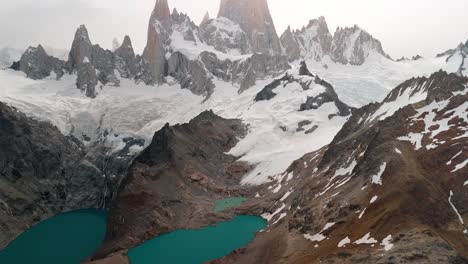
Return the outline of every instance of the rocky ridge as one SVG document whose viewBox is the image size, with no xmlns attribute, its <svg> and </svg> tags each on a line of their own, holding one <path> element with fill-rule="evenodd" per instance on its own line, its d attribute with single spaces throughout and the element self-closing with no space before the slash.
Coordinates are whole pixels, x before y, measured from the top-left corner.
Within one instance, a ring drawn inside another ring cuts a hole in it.
<svg viewBox="0 0 468 264">
<path fill-rule="evenodd" d="M 332 61 L 340 64 L 362 65 L 370 54 L 374 52 L 390 59 L 390 57 L 383 51 L 382 44 L 371 35 L 356 25 L 350 28 L 338 28 L 332 37 L 324 17 L 320 17 L 317 19 L 310 20 L 308 25 L 300 30 L 292 31 L 290 27 L 281 35 L 281 42 L 287 55 L 291 61 L 297 60 L 301 58 L 310 59 L 317 61 L 321 61 L 325 56 L 329 56 Z"/>
</svg>

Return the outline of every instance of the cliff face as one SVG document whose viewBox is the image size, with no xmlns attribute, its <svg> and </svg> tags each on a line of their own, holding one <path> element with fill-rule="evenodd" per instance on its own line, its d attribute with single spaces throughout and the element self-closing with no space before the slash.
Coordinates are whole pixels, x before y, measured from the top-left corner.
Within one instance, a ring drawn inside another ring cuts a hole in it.
<svg viewBox="0 0 468 264">
<path fill-rule="evenodd" d="M 132 158 L 126 154 L 118 155 L 109 155 L 107 148 L 98 146 L 91 148 L 87 148 L 75 138 L 63 136 L 56 127 L 44 122 L 39 122 L 27 117 L 19 111 L 0 102 L 0 165 L 0 224 L 0 248 L 4 247 L 17 236 L 36 223 L 63 212 L 86 208 L 107 208 Z"/>
<path fill-rule="evenodd" d="M 219 11 L 218 16 L 227 18 L 239 24 L 241 27 L 247 34 L 250 40 L 252 47 L 255 52 L 265 52 L 274 55 L 279 55 L 282 53 L 281 46 L 268 6 L 267 0 L 222 0 Z"/>
</svg>

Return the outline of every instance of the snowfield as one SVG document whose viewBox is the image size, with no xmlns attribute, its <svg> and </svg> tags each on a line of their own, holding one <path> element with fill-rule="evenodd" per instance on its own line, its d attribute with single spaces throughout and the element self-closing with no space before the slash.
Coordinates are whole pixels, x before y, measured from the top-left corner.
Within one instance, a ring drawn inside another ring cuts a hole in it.
<svg viewBox="0 0 468 264">
<path fill-rule="evenodd" d="M 127 137 L 135 137 L 144 139 L 149 144 L 155 132 L 159 130 L 168 122 L 172 125 L 189 121 L 203 111 L 210 110 L 225 118 L 241 118 L 249 127 L 249 132 L 229 153 L 256 166 L 242 181 L 245 184 L 261 184 L 282 173 L 295 160 L 330 143 L 349 117 L 332 116 L 339 112 L 334 103 L 326 103 L 316 110 L 298 111 L 301 104 L 305 103 L 307 96 L 315 96 L 323 92 L 323 87 L 315 85 L 309 90 L 305 91 L 297 84 L 281 85 L 273 91 L 278 95 L 268 101 L 255 102 L 254 98 L 265 86 L 273 81 L 273 77 L 258 82 L 255 86 L 240 94 L 235 85 L 214 79 L 216 87 L 212 96 L 207 100 L 203 97 L 194 95 L 188 90 L 180 89 L 180 85 L 168 78 L 168 83 L 160 86 L 149 86 L 126 79 L 121 79 L 121 87 L 105 86 L 98 90 L 97 99 L 86 98 L 75 86 L 76 75 L 66 75 L 58 82 L 54 76 L 38 81 L 27 79 L 23 73 L 10 70 L 0 70 L 0 100 L 17 108 L 33 118 L 53 123 L 64 135 L 73 135 L 87 144 L 92 144 L 98 140 L 111 147 L 116 151 L 124 146 L 122 140 Z M 442 68 L 448 71 L 456 71 L 459 61 L 455 58 L 446 63 L 446 58 L 421 59 L 417 61 L 393 62 L 379 55 L 371 55 L 363 66 L 344 65 L 333 63 L 327 56 L 321 63 L 311 60 L 307 62 L 310 71 L 333 85 L 341 101 L 355 107 L 359 107 L 371 102 L 381 101 L 394 86 L 414 76 L 427 75 Z M 382 113 L 372 118 L 380 118 L 396 111 L 401 105 L 395 103 L 382 108 Z M 308 134 L 297 130 L 298 122 L 311 121 L 304 129 L 314 131 Z M 180 39 L 172 35 L 174 45 L 184 47 L 189 46 Z M 184 52 L 196 56 L 204 47 L 199 47 L 195 50 L 184 49 Z M 292 74 L 297 74 L 297 65 L 293 65 Z M 139 152 L 143 148 L 133 148 L 132 152 Z M 340 174 L 350 173 L 344 167 Z"/>
</svg>

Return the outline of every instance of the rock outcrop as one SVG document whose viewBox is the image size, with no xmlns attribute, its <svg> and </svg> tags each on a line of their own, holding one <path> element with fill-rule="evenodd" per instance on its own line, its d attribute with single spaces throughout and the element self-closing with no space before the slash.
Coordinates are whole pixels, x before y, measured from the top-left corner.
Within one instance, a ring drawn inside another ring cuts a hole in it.
<svg viewBox="0 0 468 264">
<path fill-rule="evenodd" d="M 178 80 L 180 84 L 182 89 L 188 89 L 197 95 L 202 95 L 208 97 L 212 94 L 215 87 L 211 79 L 210 74 L 206 71 L 203 63 L 199 60 L 190 60 L 180 52 L 174 52 L 170 57 L 168 61 L 168 75 L 173 77 Z"/>
<path fill-rule="evenodd" d="M 264 52 L 273 55 L 281 55 L 282 53 L 281 45 L 268 6 L 267 0 L 222 0 L 221 3 L 218 17 L 225 17 L 237 23 L 247 34 L 250 40 L 251 45 L 254 52 Z"/>
<path fill-rule="evenodd" d="M 336 115 L 343 116 L 348 116 L 351 112 L 351 108 L 341 101 L 335 91 L 331 84 L 310 73 L 305 62 L 301 62 L 298 74 L 286 73 L 282 78 L 274 80 L 273 82 L 269 84 L 261 91 L 256 95 L 255 100 L 256 102 L 270 100 L 276 96 L 275 89 L 280 89 L 292 84 L 299 84 L 304 91 L 316 90 L 315 96 L 306 96 L 306 102 L 301 105 L 299 111 L 305 111 L 318 109 L 325 104 L 332 102 L 338 110 Z"/>
<path fill-rule="evenodd" d="M 209 72 L 214 76 L 222 80 L 231 82 L 235 84 L 239 85 L 239 91 L 240 93 L 255 85 L 256 80 L 279 75 L 291 68 L 285 56 L 273 56 L 266 53 L 255 53 L 249 58 L 240 60 L 232 61 L 228 59 L 224 60 L 219 60 L 215 53 L 205 52 L 201 53 L 199 58 Z"/>
<path fill-rule="evenodd" d="M 21 57 L 16 70 L 19 70 L 25 73 L 27 77 L 36 80 L 45 78 L 51 75 L 51 73 L 55 73 L 57 79 L 61 78 L 64 74 L 63 67 L 64 69 L 64 62 L 47 54 L 43 47 L 40 44 L 37 48 L 29 47 Z"/>
<path fill-rule="evenodd" d="M 103 146 L 85 147 L 80 141 L 73 137 L 63 136 L 56 127 L 44 122 L 39 122 L 27 117 L 17 110 L 0 102 L 0 168 L 0 248 L 4 248 L 7 244 L 32 225 L 62 212 L 88 208 L 107 208 L 111 201 L 133 157 L 126 154 L 109 154 L 110 150 Z"/>
</svg>

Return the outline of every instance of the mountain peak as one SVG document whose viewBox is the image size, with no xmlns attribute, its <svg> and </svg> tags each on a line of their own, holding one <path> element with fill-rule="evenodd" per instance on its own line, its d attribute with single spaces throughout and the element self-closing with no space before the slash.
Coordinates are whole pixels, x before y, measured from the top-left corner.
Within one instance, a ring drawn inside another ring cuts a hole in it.
<svg viewBox="0 0 468 264">
<path fill-rule="evenodd" d="M 124 38 L 124 39 L 121 45 L 121 48 L 125 47 L 128 48 L 132 48 L 133 50 L 132 45 L 132 43 L 130 38 L 127 34 Z"/>
<path fill-rule="evenodd" d="M 85 25 L 80 25 L 76 31 L 75 36 L 75 40 L 80 41 L 85 41 L 90 43 L 91 44 L 88 31 Z"/>
<path fill-rule="evenodd" d="M 242 29 L 247 33 L 252 44 L 254 51 L 259 52 L 266 52 L 272 54 L 282 54 L 279 38 L 277 34 L 269 8 L 267 0 L 222 0 L 219 11 L 218 17 L 225 17 L 239 24 Z"/>
<path fill-rule="evenodd" d="M 155 7 L 153 11 L 152 17 L 160 21 L 164 21 L 170 18 L 171 15 L 169 7 L 168 2 L 167 0 L 157 0 Z"/>
<path fill-rule="evenodd" d="M 204 17 L 200 25 L 202 25 L 206 23 L 210 20 L 209 12 L 206 12 Z"/>
</svg>

